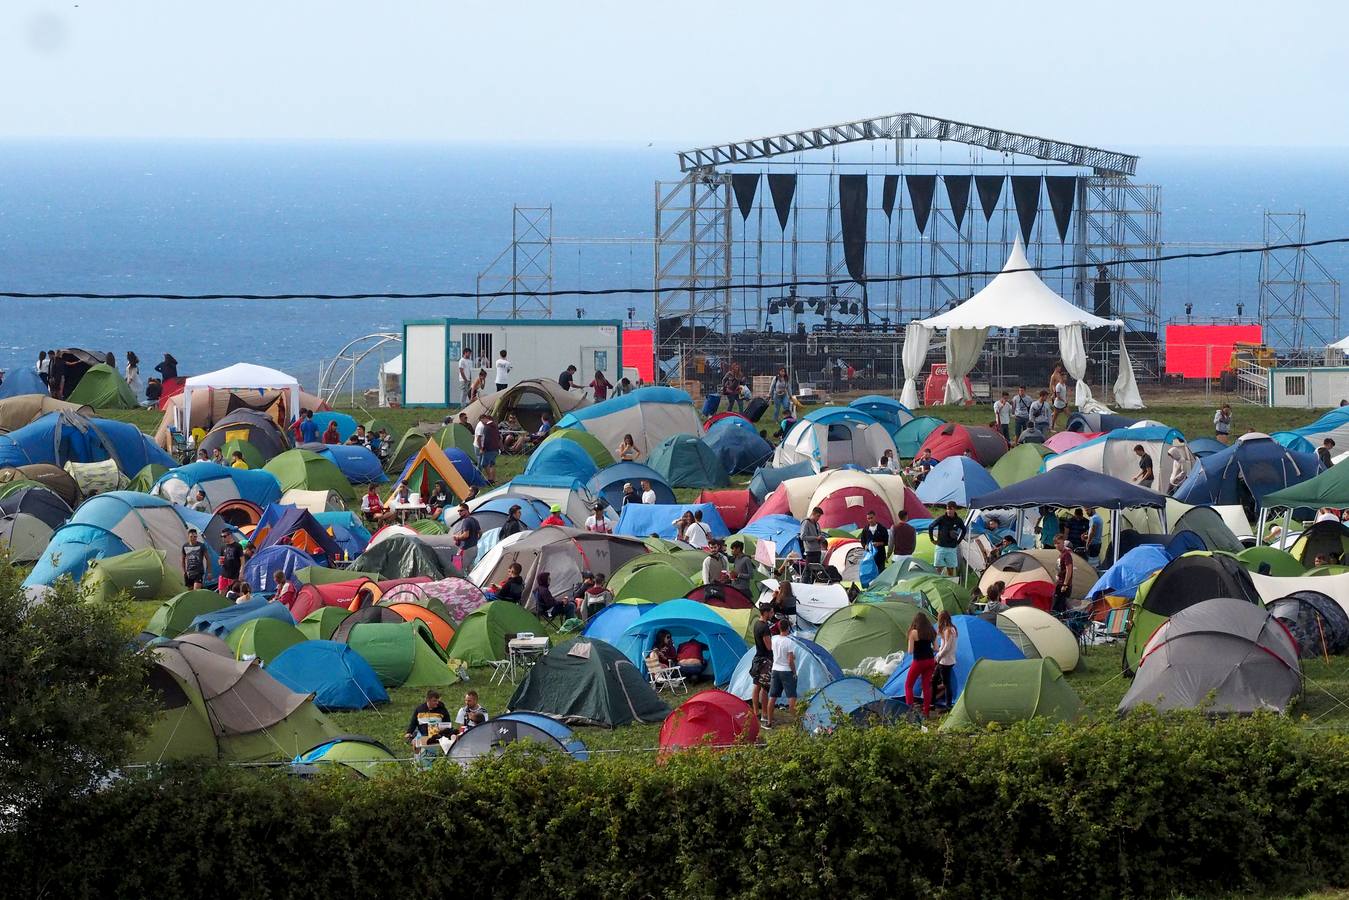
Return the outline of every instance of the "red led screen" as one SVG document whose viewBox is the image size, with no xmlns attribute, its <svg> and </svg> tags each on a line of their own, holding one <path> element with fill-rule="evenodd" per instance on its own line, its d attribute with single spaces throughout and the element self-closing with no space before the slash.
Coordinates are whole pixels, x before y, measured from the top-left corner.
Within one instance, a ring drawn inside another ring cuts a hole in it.
<svg viewBox="0 0 1349 900">
<path fill-rule="evenodd" d="M 624 329 L 622 336 L 622 361 L 624 368 L 635 368 L 643 382 L 650 384 L 654 382 L 654 331 L 650 329 Z"/>
<path fill-rule="evenodd" d="M 1187 378 L 1216 378 L 1228 367 L 1234 342 L 1260 343 L 1262 339 L 1261 325 L 1171 325 L 1165 326 L 1165 370 L 1167 374 L 1177 374 Z"/>
</svg>

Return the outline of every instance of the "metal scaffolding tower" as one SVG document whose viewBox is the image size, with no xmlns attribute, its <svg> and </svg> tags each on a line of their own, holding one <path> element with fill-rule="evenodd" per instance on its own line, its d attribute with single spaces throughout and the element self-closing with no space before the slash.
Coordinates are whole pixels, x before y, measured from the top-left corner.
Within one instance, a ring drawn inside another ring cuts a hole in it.
<svg viewBox="0 0 1349 900">
<path fill-rule="evenodd" d="M 511 243 L 478 275 L 476 282 L 478 318 L 552 318 L 552 298 L 545 294 L 553 288 L 553 254 L 552 207 L 513 207 Z"/>
<path fill-rule="evenodd" d="M 1258 316 L 1264 327 L 1264 343 L 1281 352 L 1319 350 L 1340 339 L 1340 284 L 1306 248 L 1270 249 L 1274 245 L 1306 242 L 1306 214 L 1300 211 L 1291 213 L 1265 212 L 1262 244 L 1267 248 L 1261 253 Z"/>
</svg>

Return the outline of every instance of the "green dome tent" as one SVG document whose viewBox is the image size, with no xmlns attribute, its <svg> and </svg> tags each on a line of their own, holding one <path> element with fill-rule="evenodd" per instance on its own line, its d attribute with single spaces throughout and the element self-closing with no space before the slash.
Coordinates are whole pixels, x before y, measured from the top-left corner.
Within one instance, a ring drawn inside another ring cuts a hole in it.
<svg viewBox="0 0 1349 900">
<path fill-rule="evenodd" d="M 1081 700 L 1067 683 L 1053 658 L 1020 660 L 977 659 L 969 674 L 965 686 L 951 712 L 941 724 L 942 732 L 982 728 L 991 724 L 1007 725 L 1036 718 L 1043 718 L 1052 722 L 1069 722 L 1080 718 L 1085 711 Z"/>
<path fill-rule="evenodd" d="M 639 566 L 622 571 L 624 567 L 607 583 L 616 600 L 629 599 L 640 599 L 655 603 L 685 596 L 696 587 L 693 580 L 664 560 Z M 633 562 L 643 561 L 643 557 Z"/>
<path fill-rule="evenodd" d="M 231 604 L 228 599 L 214 591 L 202 590 L 189 590 L 178 594 L 165 601 L 152 616 L 145 630 L 164 638 L 174 638 L 189 630 L 192 620 L 197 616 L 223 609 Z"/>
<path fill-rule="evenodd" d="M 329 606 L 323 606 L 306 615 L 296 626 L 306 639 L 313 640 L 328 640 L 336 629 L 350 613 L 346 610 L 339 607 Z"/>
<path fill-rule="evenodd" d="M 667 438 L 650 451 L 646 464 L 660 475 L 671 488 L 721 488 L 730 485 L 730 478 L 723 464 L 711 447 L 692 434 L 676 434 Z"/>
<path fill-rule="evenodd" d="M 1041 471 L 1045 458 L 1054 455 L 1052 451 L 1037 443 L 1027 443 L 1015 446 L 995 462 L 989 471 L 1000 487 L 1007 487 L 1035 476 Z"/>
<path fill-rule="evenodd" d="M 907 633 L 914 616 L 921 612 L 918 606 L 904 601 L 887 601 L 876 603 L 851 604 L 835 611 L 820 625 L 814 642 L 829 652 L 844 670 L 856 668 L 865 657 L 884 657 L 907 647 Z"/>
<path fill-rule="evenodd" d="M 904 593 L 921 595 L 925 610 L 934 616 L 944 610 L 953 616 L 963 614 L 968 609 L 971 599 L 971 591 L 944 576 L 916 572 L 898 579 L 893 590 Z"/>
<path fill-rule="evenodd" d="M 257 446 L 250 441 L 238 438 L 224 441 L 221 447 L 222 456 L 228 465 L 232 461 L 234 452 L 239 452 L 250 470 L 264 468 L 267 461 Z"/>
<path fill-rule="evenodd" d="M 505 659 L 507 654 L 506 634 L 530 633 L 541 635 L 546 633 L 544 623 L 515 603 L 497 600 L 488 602 L 468 615 L 457 630 L 444 654 L 450 659 L 458 659 L 471 666 L 485 664 L 491 661 Z"/>
<path fill-rule="evenodd" d="M 293 489 L 333 491 L 346 501 L 353 502 L 358 499 L 355 490 L 335 464 L 317 453 L 301 449 L 292 449 L 284 452 L 269 460 L 263 468 L 277 477 L 283 492 Z"/>
<path fill-rule="evenodd" d="M 149 493 L 159 479 L 169 472 L 169 468 L 163 465 L 155 463 L 150 463 L 143 467 L 128 483 L 127 489 L 133 491 L 144 493 Z"/>
<path fill-rule="evenodd" d="M 1306 567 L 1295 557 L 1286 551 L 1274 547 L 1261 545 L 1245 549 L 1235 554 L 1235 558 L 1250 572 L 1257 572 L 1275 577 L 1296 577 L 1306 574 Z"/>
<path fill-rule="evenodd" d="M 598 471 L 616 464 L 612 454 L 596 436 L 582 429 L 562 427 L 552 429 L 541 445 L 556 439 L 565 439 L 570 440 L 582 448 L 595 464 Z"/>
<path fill-rule="evenodd" d="M 312 774 L 325 767 L 340 767 L 344 770 L 367 778 L 382 772 L 392 772 L 397 770 L 399 760 L 387 747 L 375 739 L 363 735 L 343 734 L 324 742 L 295 757 L 292 761 L 292 771 L 298 774 Z"/>
<path fill-rule="evenodd" d="M 395 443 L 385 464 L 385 470 L 391 472 L 401 472 L 406 463 L 410 460 L 425 446 L 429 439 L 428 427 L 414 428 L 404 433 Z"/>
<path fill-rule="evenodd" d="M 166 600 L 184 592 L 186 588 L 179 569 L 166 563 L 166 552 L 152 548 L 145 548 L 126 553 L 91 561 L 81 584 L 88 600 L 109 600 L 124 590 L 133 600 Z"/>
<path fill-rule="evenodd" d="M 454 422 L 441 428 L 434 432 L 433 440 L 442 450 L 457 449 L 465 453 L 476 466 L 478 459 L 477 451 L 474 446 L 473 431 L 458 422 Z"/>
<path fill-rule="evenodd" d="M 7 562 L 11 564 L 32 564 L 37 562 L 43 555 L 54 534 L 54 529 L 41 519 L 31 514 L 21 512 L 0 516 L 0 551 L 4 551 Z"/>
<path fill-rule="evenodd" d="M 261 617 L 245 621 L 227 634 L 226 641 L 237 659 L 257 658 L 265 664 L 271 662 L 283 651 L 293 645 L 307 640 L 305 634 L 293 625 L 274 618 Z"/>
<path fill-rule="evenodd" d="M 127 410 L 138 408 L 137 399 L 126 382 L 116 370 L 105 364 L 91 366 L 80 379 L 68 396 L 67 401 L 74 404 L 88 406 L 98 410 L 114 409 Z"/>
<path fill-rule="evenodd" d="M 365 571 L 354 568 L 336 569 L 323 566 L 307 566 L 295 571 L 294 579 L 301 585 L 323 585 L 347 582 L 364 578 L 373 581 L 381 580 L 382 576 L 378 573 Z"/>
<path fill-rule="evenodd" d="M 378 573 L 371 576 L 375 581 L 426 576 L 438 581 L 453 573 L 452 568 L 445 565 L 432 547 L 423 541 L 410 535 L 395 535 L 384 539 L 367 548 L 352 564 L 356 570 Z"/>
<path fill-rule="evenodd" d="M 428 627 L 420 621 L 397 623 L 367 623 L 358 625 L 351 629 L 346 643 L 369 663 L 386 687 L 442 687 L 457 681 L 457 676 L 446 664 L 446 660 Z"/>
<path fill-rule="evenodd" d="M 663 721 L 670 711 L 648 684 L 644 673 L 614 647 L 603 641 L 579 637 L 554 646 L 532 667 L 509 701 L 508 708 L 511 712 L 522 711 L 539 713 L 571 725 L 594 725 L 610 727 L 634 723 L 654 723 Z"/>
</svg>

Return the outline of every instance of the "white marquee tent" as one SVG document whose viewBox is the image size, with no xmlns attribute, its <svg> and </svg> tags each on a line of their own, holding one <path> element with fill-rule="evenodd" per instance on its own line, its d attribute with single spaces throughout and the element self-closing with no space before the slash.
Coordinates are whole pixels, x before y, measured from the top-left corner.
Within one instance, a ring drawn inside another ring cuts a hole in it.
<svg viewBox="0 0 1349 900">
<path fill-rule="evenodd" d="M 189 377 L 184 383 L 184 422 L 192 422 L 191 411 L 193 393 L 198 390 L 227 390 L 237 393 L 248 390 L 289 390 L 289 402 L 286 412 L 292 418 L 297 415 L 300 407 L 300 384 L 294 377 L 274 369 L 247 363 L 237 363 L 223 369 Z"/>
<path fill-rule="evenodd" d="M 1083 329 L 1110 327 L 1120 331 L 1120 374 L 1113 387 L 1117 405 L 1128 410 L 1144 408 L 1124 342 L 1122 320 L 1100 318 L 1070 303 L 1047 286 L 1031 268 L 1018 236 L 1003 270 L 970 299 L 945 313 L 908 324 L 903 352 L 905 382 L 900 402 L 912 409 L 919 406 L 916 381 L 924 363 L 931 338 L 937 330 L 946 330 L 947 379 L 945 403 L 959 403 L 970 399 L 964 381 L 977 360 L 990 330 L 998 328 L 1053 327 L 1058 330 L 1061 354 L 1069 375 L 1076 381 L 1076 405 L 1085 411 L 1104 409 L 1094 399 L 1085 379 L 1087 365 Z"/>
</svg>

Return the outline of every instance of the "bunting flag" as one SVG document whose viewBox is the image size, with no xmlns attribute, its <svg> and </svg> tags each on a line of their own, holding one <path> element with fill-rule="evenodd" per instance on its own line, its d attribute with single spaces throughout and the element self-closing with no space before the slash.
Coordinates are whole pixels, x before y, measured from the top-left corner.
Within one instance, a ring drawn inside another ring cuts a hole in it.
<svg viewBox="0 0 1349 900">
<path fill-rule="evenodd" d="M 957 231 L 961 229 L 965 215 L 968 209 L 971 183 L 971 174 L 955 175 L 945 174 L 943 180 Z"/>
<path fill-rule="evenodd" d="M 759 173 L 751 174 L 732 174 L 731 179 L 733 191 L 742 216 L 742 221 L 747 219 L 752 210 L 758 185 L 761 177 Z"/>
<path fill-rule="evenodd" d="M 936 175 L 906 175 L 905 178 L 913 208 L 914 218 L 920 234 L 924 234 L 928 221 L 935 192 Z"/>
<path fill-rule="evenodd" d="M 797 182 L 797 174 L 777 174 L 769 173 L 768 178 L 770 193 L 781 229 L 785 232 L 791 211 L 792 203 Z"/>
<path fill-rule="evenodd" d="M 1041 176 L 1021 176 L 1011 175 L 1013 198 L 1022 234 L 1023 244 L 1029 245 L 1038 211 L 1040 194 Z"/>
<path fill-rule="evenodd" d="M 976 175 L 975 182 L 982 209 L 987 222 L 991 220 L 991 216 L 995 212 L 1002 193 L 1005 175 Z"/>
<path fill-rule="evenodd" d="M 1061 243 L 1065 242 L 1074 209 L 1078 178 L 1074 176 L 1045 176 L 1045 186 L 1049 201 L 1060 236 Z"/>
<path fill-rule="evenodd" d="M 864 284 L 866 279 L 865 261 L 867 233 L 867 175 L 839 175 L 839 210 L 845 261 L 850 277 L 859 284 Z"/>
<path fill-rule="evenodd" d="M 898 174 L 888 174 L 884 176 L 883 186 L 882 209 L 888 220 L 891 219 L 896 200 L 899 178 Z"/>
</svg>

